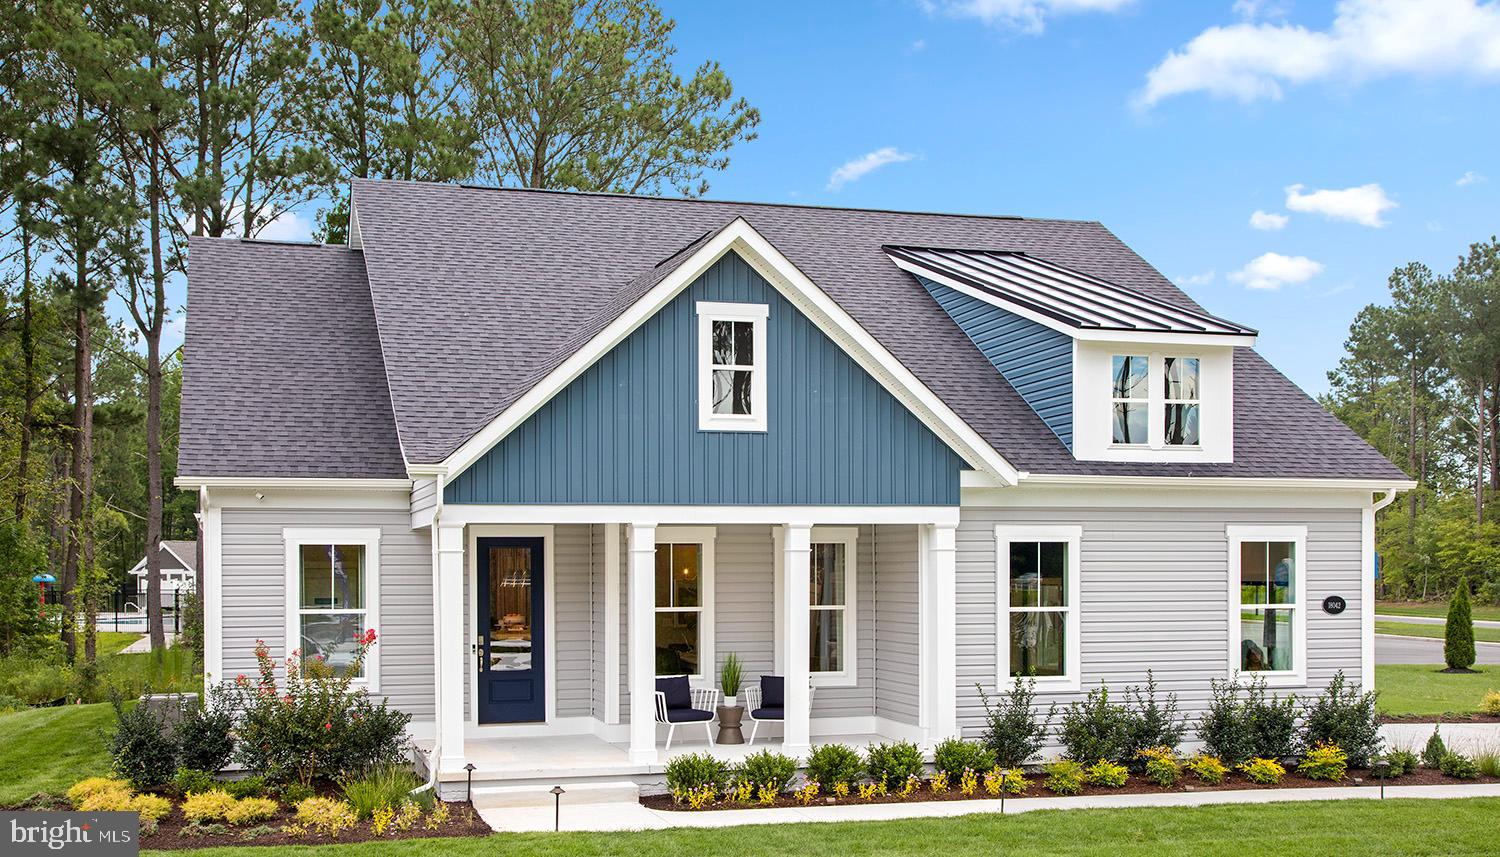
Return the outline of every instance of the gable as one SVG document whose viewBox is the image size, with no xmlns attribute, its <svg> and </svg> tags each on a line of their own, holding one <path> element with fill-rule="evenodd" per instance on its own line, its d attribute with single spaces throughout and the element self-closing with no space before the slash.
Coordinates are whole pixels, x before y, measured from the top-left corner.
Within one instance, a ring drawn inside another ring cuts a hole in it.
<svg viewBox="0 0 1500 857">
<path fill-rule="evenodd" d="M 500 503 L 957 505 L 963 460 L 743 259 L 731 251 L 445 486 L 448 503 Z M 767 307 L 767 424 L 765 432 L 699 431 L 697 305 L 700 301 L 763 304 Z"/>
<path fill-rule="evenodd" d="M 1073 339 L 1066 334 L 918 275 L 918 280 L 980 351 L 1069 449 L 1073 447 Z"/>
</svg>

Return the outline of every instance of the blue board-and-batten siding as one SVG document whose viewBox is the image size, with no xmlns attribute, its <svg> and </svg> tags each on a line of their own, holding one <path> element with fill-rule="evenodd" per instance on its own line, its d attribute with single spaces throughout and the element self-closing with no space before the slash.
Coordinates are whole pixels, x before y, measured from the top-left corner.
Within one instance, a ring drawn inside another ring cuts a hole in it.
<svg viewBox="0 0 1500 857">
<path fill-rule="evenodd" d="M 602 504 L 957 505 L 963 460 L 736 254 L 724 257 L 445 488 L 448 503 Z M 768 431 L 762 432 L 707 432 L 697 429 L 698 342 L 696 304 L 699 300 L 767 304 Z"/>
<path fill-rule="evenodd" d="M 925 278 L 918 277 L 920 282 L 986 357 L 1071 451 L 1072 445 L 1072 403 L 1073 341 L 1068 335 Z"/>
</svg>

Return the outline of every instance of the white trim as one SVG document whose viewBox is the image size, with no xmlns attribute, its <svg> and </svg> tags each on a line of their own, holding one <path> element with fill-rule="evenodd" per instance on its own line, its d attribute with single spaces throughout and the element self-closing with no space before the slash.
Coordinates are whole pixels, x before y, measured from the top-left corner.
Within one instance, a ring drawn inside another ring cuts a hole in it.
<svg viewBox="0 0 1500 857">
<path fill-rule="evenodd" d="M 811 525 L 788 523 L 784 528 L 782 543 L 784 575 L 781 609 L 787 618 L 784 624 L 786 661 L 784 675 L 783 753 L 798 758 L 806 756 L 810 750 L 810 712 L 812 697 L 810 682 L 809 662 L 805 655 L 809 650 L 810 563 Z"/>
<path fill-rule="evenodd" d="M 307 545 L 359 545 L 365 549 L 364 567 L 361 571 L 363 591 L 363 608 L 310 612 L 357 613 L 362 615 L 365 629 L 377 631 L 377 642 L 368 652 L 364 666 L 365 675 L 352 681 L 354 685 L 363 687 L 372 692 L 379 691 L 382 642 L 380 627 L 380 550 L 381 530 L 377 527 L 287 527 L 282 530 L 285 575 L 284 656 L 291 657 L 301 635 L 300 620 L 305 609 L 300 604 L 300 547 Z"/>
<path fill-rule="evenodd" d="M 611 725 L 620 723 L 621 595 L 621 555 L 622 539 L 620 523 L 605 523 L 604 528 L 605 549 L 604 554 L 605 571 L 604 588 L 604 641 L 605 723 Z"/>
<path fill-rule="evenodd" d="M 700 605 L 696 608 L 662 608 L 657 606 L 653 597 L 652 612 L 653 639 L 656 615 L 664 610 L 670 612 L 695 612 L 699 614 L 699 673 L 688 676 L 693 686 L 717 688 L 717 662 L 715 654 L 715 552 L 716 528 L 712 526 L 660 526 L 655 529 L 655 544 L 659 547 L 665 544 L 696 544 L 700 546 Z M 662 676 L 653 672 L 653 681 Z M 652 652 L 656 648 L 653 641 Z M 635 704 L 632 700 L 632 712 Z"/>
<path fill-rule="evenodd" d="M 223 586 L 222 563 L 222 510 L 213 504 L 209 487 L 199 487 L 199 502 L 202 518 L 202 537 L 204 541 L 204 567 L 203 572 L 204 590 L 204 668 L 206 681 L 223 680 Z"/>
<path fill-rule="evenodd" d="M 1014 679 L 1010 674 L 1009 617 L 1011 611 L 1009 577 L 1009 544 L 1013 542 L 1061 542 L 1067 544 L 1066 575 L 1067 604 L 1059 612 L 1065 612 L 1065 675 L 1056 677 L 1041 676 L 1036 678 L 1036 688 L 1041 692 L 1078 691 L 1081 687 L 1081 549 L 1082 527 L 1077 525 L 1002 525 L 995 526 L 996 552 L 996 688 L 1002 690 L 1009 687 Z"/>
<path fill-rule="evenodd" d="M 1170 343 L 1150 345 L 1109 341 L 1076 344 L 1073 368 L 1073 454 L 1077 460 L 1118 461 L 1142 463 L 1225 463 L 1233 461 L 1234 368 L 1232 348 L 1176 346 Z M 1198 411 L 1199 415 L 1199 444 L 1190 445 L 1165 444 L 1165 391 L 1164 368 L 1166 358 L 1197 359 L 1199 367 Z M 1113 359 L 1126 356 L 1147 358 L 1146 397 L 1128 400 L 1145 406 L 1147 417 L 1146 435 L 1142 443 L 1114 443 L 1114 405 L 1122 400 L 1114 399 Z"/>
<path fill-rule="evenodd" d="M 654 659 L 654 607 L 656 532 L 655 524 L 638 522 L 630 524 L 628 545 L 629 565 L 627 576 L 628 634 L 627 649 L 629 693 L 631 704 L 629 727 L 630 740 L 628 754 L 631 764 L 654 763 L 656 758 L 655 739 L 656 728 L 653 703 L 655 678 Z"/>
<path fill-rule="evenodd" d="M 1228 640 L 1227 662 L 1228 676 L 1232 679 L 1262 678 L 1271 687 L 1300 687 L 1306 685 L 1308 651 L 1307 630 L 1307 584 L 1308 568 L 1306 546 L 1308 528 L 1304 525 L 1231 525 L 1225 527 L 1228 557 L 1227 602 Z M 1293 665 L 1291 670 L 1270 670 L 1242 673 L 1239 668 L 1241 610 L 1241 545 L 1245 542 L 1290 542 L 1294 543 L 1293 600 L 1292 605 L 1270 605 L 1266 608 L 1292 611 L 1293 649 Z"/>
<path fill-rule="evenodd" d="M 1366 491 L 1409 490 L 1417 488 L 1417 483 L 1409 480 L 1269 477 L 1191 477 L 1048 474 L 1028 472 L 1021 474 L 1023 487 L 1040 486 L 1090 486 L 1159 487 L 1213 489 L 1241 488 L 1264 489 L 1295 489 L 1305 491 Z M 960 474 L 963 488 L 984 488 L 1003 487 L 992 482 L 983 474 L 965 470 Z"/>
<path fill-rule="evenodd" d="M 842 608 L 842 656 L 844 669 L 837 671 L 812 671 L 809 663 L 811 685 L 815 687 L 857 687 L 858 665 L 857 611 L 858 599 L 858 527 L 837 527 L 815 526 L 811 529 L 810 544 L 842 544 L 845 548 L 844 588 L 845 602 Z M 811 612 L 808 613 L 809 637 L 811 633 Z M 810 604 L 809 610 L 820 608 Z"/>
<path fill-rule="evenodd" d="M 938 524 L 921 528 L 928 535 L 925 543 L 927 560 L 923 567 L 922 588 L 926 594 L 930 622 L 927 628 L 926 648 L 929 654 L 922 662 L 924 670 L 932 673 L 928 686 L 932 695 L 931 718 L 928 725 L 926 741 L 932 745 L 960 735 L 957 717 L 957 635 L 956 526 Z"/>
<path fill-rule="evenodd" d="M 1372 499 L 1371 505 L 1362 511 L 1361 522 L 1361 630 L 1361 681 L 1362 691 L 1367 693 L 1375 690 L 1375 612 L 1376 514 L 1396 499 L 1399 490 L 1392 488 L 1378 500 Z"/>
<path fill-rule="evenodd" d="M 767 431 L 767 380 L 770 358 L 767 352 L 769 308 L 767 304 L 699 301 L 696 305 L 698 336 L 697 351 L 699 431 L 726 431 L 763 432 Z M 742 322 L 752 324 L 753 363 L 722 367 L 713 363 L 713 346 L 712 327 L 716 321 Z M 713 373 L 720 368 L 751 372 L 751 412 L 746 415 L 713 413 Z"/>
<path fill-rule="evenodd" d="M 465 470 L 607 352 L 657 312 L 727 252 L 735 251 L 777 288 L 854 359 L 940 437 L 973 466 L 1010 485 L 1016 481 L 1017 471 L 883 346 L 742 218 L 737 218 L 685 260 L 681 265 L 483 428 L 474 434 L 443 462 L 451 477 Z"/>
<path fill-rule="evenodd" d="M 353 491 L 376 491 L 411 490 L 413 480 L 406 478 L 383 478 L 377 479 L 341 478 L 257 477 L 201 477 L 189 475 L 175 477 L 174 483 L 177 487 L 188 489 L 203 487 L 221 489 L 297 489 Z"/>
<path fill-rule="evenodd" d="M 781 524 L 832 525 L 958 523 L 959 506 L 837 506 L 705 505 L 546 505 L 450 504 L 443 507 L 444 524 L 475 524 L 503 521 L 518 523 L 581 524 L 598 523 L 603 516 L 628 524 L 694 525 L 706 520 L 722 525 L 745 524 Z"/>
<path fill-rule="evenodd" d="M 1161 343 L 1175 343 L 1253 347 L 1256 341 L 1255 334 L 1215 334 L 1180 332 L 1137 331 L 1075 327 L 1065 322 L 1003 298 L 974 288 L 962 282 L 907 260 L 888 255 L 889 260 L 898 267 L 912 274 L 941 284 L 956 291 L 1080 340 L 1099 341 Z"/>
<path fill-rule="evenodd" d="M 554 526 L 548 525 L 473 524 L 467 527 L 466 543 L 468 558 L 465 569 L 468 576 L 468 607 L 464 621 L 467 633 L 465 639 L 470 643 L 469 662 L 469 709 L 466 723 L 473 726 L 510 725 L 514 724 L 480 724 L 478 717 L 479 673 L 476 641 L 480 633 L 477 622 L 478 539 L 484 537 L 542 538 L 544 542 L 543 554 L 544 572 L 543 596 L 544 600 L 543 656 L 544 664 L 544 722 L 551 723 L 556 717 L 556 664 L 555 581 L 557 573 L 554 558 Z M 451 523 L 449 513 L 459 506 L 444 507 L 444 524 Z"/>
</svg>

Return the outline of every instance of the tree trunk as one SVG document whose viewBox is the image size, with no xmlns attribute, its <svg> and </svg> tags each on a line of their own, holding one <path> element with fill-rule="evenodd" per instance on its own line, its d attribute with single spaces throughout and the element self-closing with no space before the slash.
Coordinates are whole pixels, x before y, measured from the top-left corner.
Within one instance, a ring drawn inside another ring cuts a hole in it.
<svg viewBox="0 0 1500 857">
<path fill-rule="evenodd" d="M 166 642 L 162 618 L 162 590 L 160 548 L 164 499 L 161 444 L 162 369 L 160 351 L 165 303 L 165 274 L 162 257 L 161 180 L 157 147 L 151 144 L 149 158 L 149 236 L 151 253 L 153 294 L 146 318 L 149 322 L 145 335 L 147 350 L 147 406 L 146 429 L 148 479 L 148 506 L 146 528 L 147 592 L 147 616 L 150 644 L 153 651 L 165 650 Z"/>
<path fill-rule="evenodd" d="M 1417 440 L 1418 436 L 1417 369 L 1415 360 L 1409 360 L 1408 460 L 1407 474 L 1418 480 L 1420 488 L 1421 480 L 1418 459 Z M 1408 517 L 1407 540 L 1408 547 L 1414 546 L 1417 514 L 1417 491 L 1409 491 L 1408 496 Z"/>
<path fill-rule="evenodd" d="M 16 521 L 24 526 L 27 519 L 27 506 L 29 471 L 36 394 L 35 373 L 35 354 L 32 267 L 32 238 L 29 226 L 30 207 L 23 203 L 18 212 L 22 260 L 21 318 L 20 345 L 22 360 L 22 410 L 19 428 L 19 443 L 14 511 Z"/>
<path fill-rule="evenodd" d="M 1477 417 L 1475 425 L 1476 436 L 1475 453 L 1476 457 L 1474 479 L 1476 522 L 1481 525 L 1484 521 L 1485 449 L 1486 406 L 1482 383 L 1476 382 L 1476 395 Z"/>
<path fill-rule="evenodd" d="M 68 537 L 61 581 L 64 620 L 63 639 L 70 659 L 77 656 L 76 623 L 77 589 L 83 584 L 86 570 L 82 565 L 89 529 L 87 518 L 92 491 L 92 415 L 91 328 L 85 292 L 89 274 L 87 249 L 79 240 L 74 248 L 75 278 L 74 333 L 75 337 L 73 383 L 72 454 L 69 475 Z M 93 599 L 86 597 L 84 602 L 91 603 Z"/>
</svg>

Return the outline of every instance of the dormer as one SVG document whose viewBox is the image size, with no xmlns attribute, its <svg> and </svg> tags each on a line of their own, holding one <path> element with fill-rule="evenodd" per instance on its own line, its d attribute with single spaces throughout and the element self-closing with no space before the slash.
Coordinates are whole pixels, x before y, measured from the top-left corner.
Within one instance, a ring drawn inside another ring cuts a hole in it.
<svg viewBox="0 0 1500 857">
<path fill-rule="evenodd" d="M 915 277 L 1078 460 L 1127 462 L 1218 463 L 1233 461 L 1233 349 L 1254 346 L 1257 331 L 1197 310 L 1186 308 L 1025 253 L 887 246 L 885 250 L 892 262 Z"/>
</svg>

